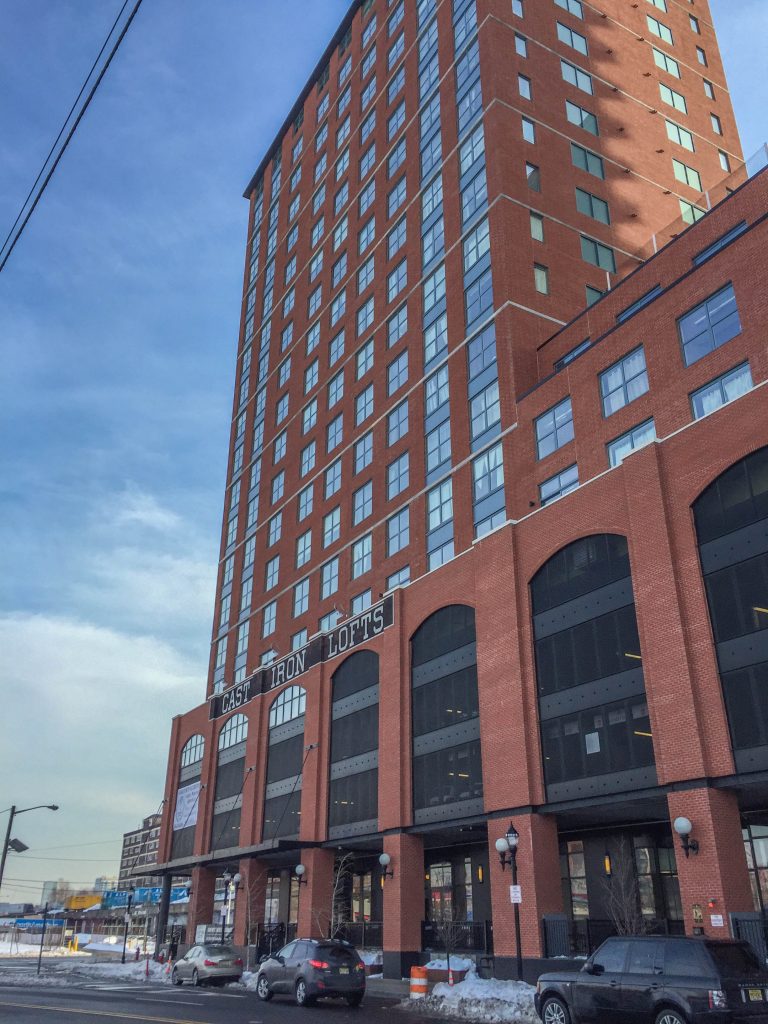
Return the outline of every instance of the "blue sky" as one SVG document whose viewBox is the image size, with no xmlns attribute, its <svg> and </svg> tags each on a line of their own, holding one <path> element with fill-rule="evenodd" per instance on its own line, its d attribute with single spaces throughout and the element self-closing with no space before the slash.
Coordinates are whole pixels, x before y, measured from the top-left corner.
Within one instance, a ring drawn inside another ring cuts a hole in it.
<svg viewBox="0 0 768 1024">
<path fill-rule="evenodd" d="M 241 193 L 347 7 L 347 0 L 146 0 L 0 281 L 0 580 L 0 679 L 3 727 L 0 748 L 0 807 L 56 801 L 63 809 L 21 817 L 14 832 L 33 848 L 9 859 L 2 898 L 34 899 L 38 880 L 63 876 L 81 884 L 116 870 L 120 835 L 157 807 L 162 795 L 170 719 L 203 699 L 224 480 L 247 216 Z M 3 7 L 3 60 L 0 66 L 0 227 L 4 237 L 116 13 L 118 0 L 7 0 Z M 763 69 L 768 27 L 766 0 L 711 0 L 746 152 L 752 153 L 768 134 L 764 116 L 768 95 Z"/>
</svg>

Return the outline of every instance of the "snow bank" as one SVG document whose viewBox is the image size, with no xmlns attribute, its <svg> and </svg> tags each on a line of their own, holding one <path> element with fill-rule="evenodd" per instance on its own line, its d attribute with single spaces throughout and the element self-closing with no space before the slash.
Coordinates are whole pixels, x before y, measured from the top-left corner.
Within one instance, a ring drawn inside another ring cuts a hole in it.
<svg viewBox="0 0 768 1024">
<path fill-rule="evenodd" d="M 450 961 L 450 969 L 454 971 L 465 971 L 472 970 L 475 965 L 473 960 L 468 958 L 457 956 L 451 956 Z M 449 970 L 449 964 L 447 959 L 432 959 L 425 965 L 427 969 L 440 970 Z"/>
<path fill-rule="evenodd" d="M 149 972 L 147 977 L 147 962 L 143 959 L 138 962 L 131 961 L 123 965 L 119 961 L 105 962 L 91 962 L 88 958 L 77 957 L 69 961 L 52 965 L 44 965 L 42 974 L 38 977 L 33 969 L 29 971 L 6 970 L 0 969 L 0 984 L 5 985 L 65 986 L 80 985 L 88 981 L 118 981 L 142 983 L 148 980 L 155 983 L 170 983 L 170 975 L 165 973 L 165 965 L 149 960 Z"/>
<path fill-rule="evenodd" d="M 522 982 L 479 979 L 475 974 L 471 974 L 462 982 L 451 987 L 446 983 L 437 983 L 427 999 L 409 1004 L 418 1008 L 430 1009 L 449 1017 L 492 1024 L 540 1024 L 533 1002 L 535 988 Z"/>
<path fill-rule="evenodd" d="M 368 966 L 381 965 L 383 962 L 383 952 L 380 950 L 367 951 L 369 950 L 358 950 L 358 954 L 365 965 Z"/>
</svg>

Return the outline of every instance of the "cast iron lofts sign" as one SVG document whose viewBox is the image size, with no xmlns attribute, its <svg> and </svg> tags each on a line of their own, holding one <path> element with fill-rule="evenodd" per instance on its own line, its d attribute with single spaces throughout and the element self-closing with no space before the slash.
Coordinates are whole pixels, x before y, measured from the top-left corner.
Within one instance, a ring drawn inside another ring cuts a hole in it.
<svg viewBox="0 0 768 1024">
<path fill-rule="evenodd" d="M 238 709 L 260 694 L 297 678 L 317 664 L 329 660 L 347 652 L 377 636 L 394 622 L 394 596 L 389 595 L 383 601 L 360 614 L 337 626 L 331 631 L 315 638 L 303 648 L 259 670 L 246 680 L 210 698 L 209 719 L 215 719 Z"/>
</svg>

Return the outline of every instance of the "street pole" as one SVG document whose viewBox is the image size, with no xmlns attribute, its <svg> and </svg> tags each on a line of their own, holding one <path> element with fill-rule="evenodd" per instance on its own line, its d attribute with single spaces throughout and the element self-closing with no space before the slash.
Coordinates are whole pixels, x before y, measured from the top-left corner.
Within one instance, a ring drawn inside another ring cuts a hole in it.
<svg viewBox="0 0 768 1024">
<path fill-rule="evenodd" d="M 124 938 L 122 952 L 121 963 L 125 965 L 126 959 L 126 950 L 130 918 L 131 907 L 133 898 L 133 891 L 129 891 L 127 903 L 127 908 L 124 921 Z"/>
<path fill-rule="evenodd" d="M 10 810 L 4 845 L 3 844 L 2 855 L 0 859 L 0 888 L 2 883 L 9 844 L 11 836 L 11 831 L 14 818 L 16 814 L 16 806 L 12 805 Z"/>
<path fill-rule="evenodd" d="M 40 949 L 38 957 L 37 970 L 37 975 L 40 976 L 42 955 L 46 931 L 46 927 L 48 907 L 47 901 L 43 910 L 43 925 L 40 944 Z"/>
<path fill-rule="evenodd" d="M 517 976 L 518 981 L 522 981 L 523 976 L 522 961 L 520 920 L 519 904 L 516 902 L 513 907 L 514 911 L 515 938 L 516 944 L 516 954 Z M 514 845 L 510 850 L 511 861 L 512 881 L 513 886 L 517 886 L 517 849 Z"/>
</svg>

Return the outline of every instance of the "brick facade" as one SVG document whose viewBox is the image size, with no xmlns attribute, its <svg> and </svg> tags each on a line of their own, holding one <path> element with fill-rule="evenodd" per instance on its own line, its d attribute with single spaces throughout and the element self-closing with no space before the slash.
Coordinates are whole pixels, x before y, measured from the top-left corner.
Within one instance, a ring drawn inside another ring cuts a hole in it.
<svg viewBox="0 0 768 1024">
<path fill-rule="evenodd" d="M 707 4 L 695 4 L 701 33 L 692 32 L 688 5 L 670 2 L 666 15 L 652 4 L 583 4 L 581 19 L 556 4 L 525 1 L 519 18 L 507 0 L 476 0 L 494 311 L 479 325 L 465 328 L 461 150 L 468 132 L 457 134 L 454 21 L 473 4 L 435 4 L 440 76 L 445 287 L 454 557 L 430 572 L 425 522 L 431 486 L 424 445 L 425 377 L 434 372 L 422 345 L 425 280 L 420 241 L 418 33 L 417 3 L 405 2 L 402 24 L 387 30 L 398 4 L 351 11 L 248 191 L 259 266 L 251 279 L 249 242 L 222 550 L 208 696 L 256 679 L 266 651 L 283 659 L 302 627 L 310 638 L 333 609 L 353 622 L 352 599 L 368 589 L 373 607 L 387 592 L 389 575 L 407 562 L 411 582 L 392 591 L 394 622 L 361 647 L 378 654 L 378 830 L 329 840 L 333 675 L 345 659 L 331 652 L 287 685 L 254 693 L 236 711 L 247 718 L 238 846 L 210 850 L 219 734 L 229 717 L 209 718 L 206 703 L 173 722 L 160 857 L 167 870 L 193 872 L 190 930 L 213 913 L 211 878 L 225 867 L 251 875 L 252 918 L 263 918 L 267 871 L 284 874 L 282 922 L 314 935 L 333 880 L 334 847 L 354 850 L 381 914 L 385 969 L 396 974 L 423 953 L 422 921 L 439 906 L 436 864 L 452 864 L 452 900 L 469 900 L 489 927 L 500 972 L 508 970 L 516 951 L 508 886 L 493 845 L 512 817 L 518 830 L 523 955 L 530 961 L 550 953 L 544 916 L 580 917 L 574 874 L 561 878 L 561 864 L 591 830 L 621 831 L 659 851 L 653 892 L 679 885 L 680 928 L 694 928 L 691 906 L 714 900 L 718 915 L 753 909 L 739 822 L 742 781 L 735 766 L 691 508 L 698 496 L 731 465 L 768 444 L 764 391 L 768 362 L 764 336 L 768 178 L 747 179 Z M 565 546 L 591 535 L 626 537 L 640 652 L 624 654 L 642 663 L 642 683 L 652 739 L 655 780 L 641 787 L 585 781 L 582 793 L 559 801 L 548 795 L 530 585 L 539 570 Z M 483 810 L 453 817 L 434 802 L 431 825 L 415 824 L 413 756 L 430 745 L 414 732 L 412 637 L 431 615 L 455 604 L 474 609 L 475 638 L 460 655 L 476 668 Z M 272 700 L 291 684 L 306 691 L 300 785 L 299 835 L 266 841 L 262 836 Z M 490 321 L 494 323 L 501 414 L 491 442 L 474 443 L 467 342 Z M 685 367 L 677 320 L 731 283 L 741 328 L 731 340 Z M 182 751 L 195 734 L 206 738 L 193 855 L 172 859 L 172 822 Z M 502 525 L 475 537 L 473 459 L 500 443 L 505 487 Z M 649 388 L 609 417 L 603 414 L 598 376 L 642 343 Z M 333 248 L 333 197 L 348 173 L 335 174 L 338 97 L 350 81 L 348 244 Z M 359 140 L 361 34 L 376 10 L 377 125 L 363 146 Z M 736 401 L 700 419 L 692 419 L 691 392 L 747 361 L 753 386 Z M 401 136 L 387 137 L 387 119 L 403 95 L 406 101 L 407 203 L 390 218 L 386 198 L 403 171 L 387 178 L 386 157 Z M 535 421 L 570 395 L 574 439 L 538 458 Z M 664 880 L 661 866 L 673 839 L 669 821 L 681 813 L 693 821 L 701 853 L 684 861 L 678 849 L 674 884 Z M 713 210 L 690 228 L 680 221 L 680 199 L 707 210 L 708 198 L 675 178 L 671 157 L 696 165 Z M 612 467 L 605 445 L 653 417 L 656 440 Z M 358 231 L 375 215 L 375 278 L 357 297 Z M 286 284 L 289 180 L 301 164 L 295 279 Z M 358 161 L 373 140 L 377 144 L 376 199 L 360 218 Z M 347 313 L 329 327 L 333 263 L 347 250 Z M 328 168 L 314 182 L 316 109 L 328 94 Z M 393 556 L 387 554 L 386 519 L 405 506 L 410 510 L 410 543 Z M 611 204 L 610 224 L 599 223 L 574 209 L 574 187 L 601 195 Z M 543 506 L 540 485 L 576 464 L 579 488 Z M 608 275 L 581 257 L 582 234 L 614 250 L 617 270 Z M 388 499 L 387 465 L 408 450 L 410 486 Z M 565 116 L 565 100 L 590 108 L 600 121 L 599 137 L 576 127 Z M 323 269 L 309 281 L 310 235 L 322 212 L 325 218 Z M 387 416 L 407 395 L 409 430 L 396 444 L 388 445 Z M 401 65 L 386 58 L 403 30 L 404 91 L 387 103 L 387 85 Z M 370 569 L 352 580 L 351 544 L 371 533 Z M 602 158 L 602 180 L 572 164 L 572 142 Z M 747 226 L 735 241 L 697 267 L 697 255 L 743 220 Z M 388 365 L 408 351 L 408 384 L 388 394 Z M 561 59 L 591 75 L 589 96 L 562 80 Z M 575 53 L 557 37 L 558 21 L 589 40 L 589 57 Z M 371 480 L 371 513 L 353 527 L 353 493 Z M 389 302 L 388 275 L 407 256 L 408 290 Z M 668 117 L 695 137 L 695 156 L 672 142 L 663 123 Z M 685 90 L 687 115 L 663 107 L 659 83 Z M 321 598 L 320 567 L 339 555 L 339 587 Z M 387 321 L 407 300 L 408 331 L 388 346 Z M 372 383 L 375 413 L 355 427 L 355 399 Z M 266 196 L 278 164 L 282 167 L 277 217 L 269 227 Z M 372 429 L 373 459 L 357 473 L 353 446 Z M 376 313 L 371 327 L 357 336 L 355 312 L 371 293 Z M 406 247 L 388 258 L 386 235 L 405 215 Z M 324 548 L 323 517 L 340 505 L 340 536 Z M 326 454 L 325 427 L 342 412 L 343 443 Z M 286 878 L 300 861 L 308 883 L 295 889 L 288 921 Z M 650 35 L 646 16 L 656 16 L 674 32 L 674 47 Z M 342 485 L 326 499 L 323 472 L 340 457 Z M 261 318 L 266 269 L 274 254 L 272 314 Z M 325 388 L 342 367 L 345 395 L 329 410 Z M 681 80 L 660 71 L 652 46 L 679 61 Z M 356 377 L 356 355 L 372 338 L 374 367 Z M 307 609 L 293 616 L 294 585 L 309 578 Z M 301 477 L 300 453 L 313 439 L 317 444 L 315 468 Z M 312 530 L 312 556 L 297 568 L 297 539 Z M 736 193 L 725 201 L 721 153 L 729 157 Z M 534 288 L 533 263 L 549 268 L 549 295 Z M 344 328 L 344 355 L 329 367 L 328 344 Z M 313 513 L 300 521 L 298 495 L 312 483 Z M 657 287 L 655 299 L 623 322 L 623 310 Z M 533 194 L 526 179 L 526 160 L 540 167 L 541 189 Z M 303 410 L 318 396 L 317 426 L 302 430 Z M 249 916 L 237 905 L 235 939 L 245 940 Z M 265 606 L 276 600 L 275 628 L 263 637 Z M 545 242 L 531 238 L 531 212 L 543 217 Z M 377 857 L 389 852 L 394 877 L 382 880 Z M 521 139 L 522 117 L 536 124 L 535 145 Z M 306 315 L 309 294 L 323 285 L 318 314 Z M 265 585 L 266 566 L 280 555 L 276 586 Z M 585 310 L 585 286 L 603 290 L 611 290 Z M 282 536 L 270 544 L 269 522 L 282 512 Z M 519 96 L 518 74 L 532 80 L 532 100 Z M 285 468 L 282 496 L 272 501 L 273 477 Z M 328 187 L 314 214 L 309 205 L 322 179 Z M 586 882 L 590 904 L 600 903 L 594 873 Z M 306 386 L 305 372 L 319 356 L 317 383 Z M 295 286 L 295 306 L 283 317 L 283 298 Z M 318 323 L 320 343 L 307 353 L 307 336 Z M 340 86 L 338 74 L 351 53 L 353 71 Z M 288 414 L 277 424 L 276 411 L 287 394 Z M 767 806 L 753 788 L 750 809 Z M 281 336 L 290 322 L 294 334 L 281 350 Z M 527 57 L 520 56 L 516 35 L 527 39 Z M 285 429 L 286 455 L 273 449 Z M 705 931 L 724 934 L 705 914 Z M 724 134 L 712 134 L 715 109 Z M 303 154 L 290 153 L 303 132 Z M 254 595 L 243 609 L 246 582 Z M 705 78 L 717 99 L 705 98 Z"/>
</svg>

